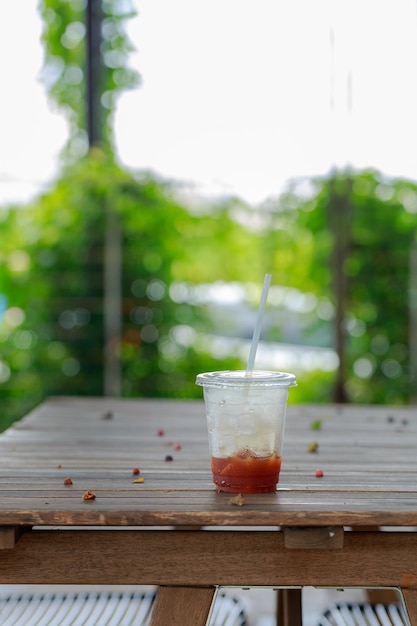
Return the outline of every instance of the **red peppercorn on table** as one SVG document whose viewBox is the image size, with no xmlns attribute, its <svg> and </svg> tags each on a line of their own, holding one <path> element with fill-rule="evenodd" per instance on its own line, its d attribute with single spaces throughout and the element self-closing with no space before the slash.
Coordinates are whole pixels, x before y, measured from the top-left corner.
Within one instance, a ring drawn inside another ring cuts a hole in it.
<svg viewBox="0 0 417 626">
<path fill-rule="evenodd" d="M 279 588 L 279 624 L 301 624 L 300 590 L 305 586 L 327 587 L 394 588 L 400 591 L 412 626 L 417 626 L 417 411 L 413 408 L 301 405 L 288 407 L 281 475 L 277 492 L 232 498 L 231 494 L 217 493 L 212 484 L 203 401 L 133 400 L 52 397 L 0 436 L 0 584 L 30 584 L 159 585 L 151 626 L 197 626 L 206 624 L 218 586 Z"/>
</svg>

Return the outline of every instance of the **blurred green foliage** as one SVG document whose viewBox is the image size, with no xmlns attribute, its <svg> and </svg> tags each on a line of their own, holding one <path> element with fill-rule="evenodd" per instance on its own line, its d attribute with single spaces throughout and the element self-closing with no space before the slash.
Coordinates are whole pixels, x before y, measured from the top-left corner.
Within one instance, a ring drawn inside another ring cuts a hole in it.
<svg viewBox="0 0 417 626">
<path fill-rule="evenodd" d="M 0 431 L 50 394 L 103 395 L 106 354 L 110 353 L 121 369 L 122 396 L 201 397 L 201 390 L 193 384 L 198 371 L 245 367 L 245 355 L 215 356 L 199 338 L 221 331 L 232 336 L 241 319 L 214 318 L 210 306 L 193 299 L 193 287 L 218 281 L 245 284 L 251 309 L 257 308 L 264 273 L 272 273 L 273 283 L 283 288 L 269 315 L 266 339 L 276 342 L 291 342 L 306 346 L 335 347 L 341 336 L 346 356 L 342 374 L 346 399 L 359 403 L 408 403 L 417 396 L 417 385 L 410 345 L 417 345 L 417 329 L 414 322 L 417 293 L 409 251 L 416 248 L 417 185 L 411 181 L 387 178 L 378 172 L 333 172 L 325 177 L 296 181 L 285 193 L 254 209 L 235 197 L 207 202 L 185 196 L 179 183 L 173 185 L 147 173 L 131 173 L 118 166 L 112 151 L 111 120 L 117 93 L 138 83 L 139 76 L 126 66 L 130 45 L 123 23 L 132 14 L 130 1 L 104 1 L 101 55 L 103 63 L 101 103 L 105 128 L 103 147 L 88 150 L 85 128 L 85 54 L 85 0 L 41 0 L 39 6 L 44 22 L 45 63 L 44 79 L 50 95 L 66 114 L 70 124 L 70 139 L 65 153 L 66 164 L 58 181 L 26 207 L 4 207 L 0 212 L 0 388 Z M 335 384 L 335 372 L 303 369 L 296 373 L 299 386 L 290 392 L 290 402 L 330 402 Z M 109 337 L 105 330 L 106 276 L 110 268 L 119 279 L 121 300 L 120 331 Z M 335 266 L 341 231 L 346 245 L 339 270 L 347 291 L 341 303 Z M 110 260 L 113 240 L 116 246 L 120 232 L 121 264 Z M 304 301 L 304 310 L 289 307 L 287 300 Z M 340 326 L 334 311 L 342 309 L 343 316 Z"/>
<path fill-rule="evenodd" d="M 408 403 L 416 394 L 416 373 L 411 365 L 410 336 L 417 331 L 411 324 L 410 304 L 412 300 L 410 256 L 411 247 L 415 246 L 417 222 L 417 185 L 409 180 L 391 179 L 375 171 L 353 172 L 336 172 L 323 179 L 309 181 L 311 191 L 307 200 L 295 192 L 290 195 L 290 205 L 296 206 L 297 224 L 302 231 L 307 230 L 314 240 L 310 266 L 310 286 L 316 285 L 315 292 L 331 294 L 332 302 L 336 305 L 332 277 L 332 251 L 337 244 L 329 226 L 328 210 L 334 190 L 349 203 L 351 215 L 348 251 L 342 268 L 347 282 L 347 292 L 342 329 L 345 339 L 347 359 L 344 374 L 346 394 L 349 401 L 361 403 Z"/>
<path fill-rule="evenodd" d="M 198 336 L 217 331 L 206 306 L 178 296 L 173 287 L 221 281 L 258 285 L 251 304 L 256 308 L 264 272 L 272 272 L 275 284 L 313 294 L 317 303 L 308 316 L 310 331 L 321 324 L 319 311 L 323 299 L 335 306 L 331 280 L 331 252 L 333 244 L 326 217 L 330 178 L 310 181 L 309 197 L 294 190 L 256 210 L 232 198 L 193 211 L 180 200 L 180 188 L 145 174 L 137 175 L 124 171 L 104 151 L 92 150 L 87 157 L 67 169 L 52 189 L 28 206 L 5 209 L 1 212 L 0 293 L 8 299 L 0 324 L 0 395 L 2 403 L 2 428 L 50 394 L 102 395 L 105 340 L 103 328 L 104 231 L 107 215 L 115 214 L 120 222 L 123 252 L 121 273 L 122 335 L 111 338 L 111 349 L 122 367 L 122 396 L 202 397 L 194 382 L 196 373 L 213 369 L 245 367 L 240 355 L 220 359 L 200 346 Z M 409 360 L 409 247 L 415 239 L 417 187 L 407 181 L 388 181 L 376 172 L 365 172 L 354 175 L 350 201 L 353 208 L 352 245 L 344 266 L 349 282 L 344 328 L 348 358 L 345 375 L 348 398 L 354 402 L 409 402 L 413 384 Z M 299 387 L 292 391 L 290 402 L 329 402 L 335 373 L 330 373 L 297 371 Z M 271 326 L 269 340 L 286 341 L 285 333 L 279 331 L 279 316 Z M 325 340 L 317 345 L 333 345 L 328 334 Z M 252 225 L 255 212 L 259 219 L 255 230 Z"/>
<path fill-rule="evenodd" d="M 67 162 L 72 162 L 87 152 L 86 118 L 87 114 L 86 83 L 87 54 L 86 45 L 86 0 L 40 0 L 38 6 L 43 23 L 42 40 L 45 52 L 42 78 L 49 95 L 66 117 L 70 127 L 70 138 L 63 154 Z M 140 82 L 140 75 L 128 65 L 128 57 L 133 48 L 126 31 L 126 21 L 136 14 L 129 0 L 96 0 L 94 9 L 102 14 L 100 53 L 100 100 L 101 108 L 100 121 L 103 129 L 102 140 L 109 150 L 112 146 L 112 119 L 118 95 L 124 91 L 138 86 Z"/>
<path fill-rule="evenodd" d="M 0 292 L 7 296 L 7 308 L 0 326 L 0 390 L 3 424 L 9 423 L 46 396 L 52 394 L 102 395 L 105 338 L 103 328 L 104 305 L 104 232 L 107 214 L 117 214 L 121 226 L 123 251 L 121 272 L 122 306 L 122 336 L 112 338 L 111 348 L 122 365 L 123 395 L 152 396 L 200 397 L 200 390 L 194 384 L 195 374 L 218 365 L 210 355 L 197 353 L 188 336 L 202 328 L 207 332 L 211 326 L 204 309 L 187 302 L 174 302 L 168 291 L 175 281 L 200 282 L 217 279 L 236 280 L 240 276 L 239 246 L 250 245 L 254 236 L 231 220 L 226 206 L 219 206 L 203 216 L 194 216 L 176 201 L 169 185 L 145 175 L 137 178 L 118 167 L 113 160 L 100 150 L 92 150 L 89 155 L 67 170 L 52 189 L 29 206 L 12 208 L 1 212 L 0 235 L 5 244 L 0 253 Z M 256 249 L 244 257 L 242 267 L 247 279 L 257 279 Z M 233 367 L 242 366 L 241 359 L 229 358 L 222 365 Z"/>
</svg>

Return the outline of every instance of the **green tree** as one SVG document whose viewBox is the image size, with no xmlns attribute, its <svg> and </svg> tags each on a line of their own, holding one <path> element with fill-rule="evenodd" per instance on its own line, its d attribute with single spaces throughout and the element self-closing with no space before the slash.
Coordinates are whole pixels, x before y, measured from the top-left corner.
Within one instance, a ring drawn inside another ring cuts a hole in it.
<svg viewBox="0 0 417 626">
<path fill-rule="evenodd" d="M 87 96 L 89 57 L 87 34 L 87 9 L 89 5 L 86 0 L 40 0 L 39 9 L 43 22 L 42 38 L 45 51 L 43 74 L 43 80 L 50 96 L 67 118 L 70 130 L 69 142 L 64 151 L 64 157 L 67 162 L 73 162 L 85 155 L 88 149 L 87 124 L 88 115 L 87 106 L 88 100 Z M 97 59 L 93 69 L 98 75 L 98 91 L 95 95 L 101 105 L 100 121 L 102 128 L 102 140 L 107 149 L 112 150 L 113 139 L 112 132 L 112 122 L 118 95 L 126 90 L 137 86 L 140 81 L 138 73 L 129 67 L 127 61 L 132 45 L 126 33 L 126 21 L 135 15 L 131 0 L 94 0 L 90 4 L 96 11 L 100 29 L 101 41 L 97 43 Z"/>
<path fill-rule="evenodd" d="M 65 155 L 65 165 L 59 178 L 48 191 L 28 206 L 16 208 L 3 220 L 4 235 L 17 249 L 3 254 L 0 272 L 9 301 L 1 338 L 3 373 L 0 390 L 4 403 L 3 417 L 13 420 L 48 394 L 78 394 L 99 395 L 106 391 L 106 362 L 111 361 L 122 380 L 117 392 L 126 395 L 201 395 L 193 383 L 197 370 L 214 368 L 215 358 L 197 352 L 187 337 L 190 330 L 197 332 L 201 323 L 208 332 L 210 325 L 204 310 L 186 302 L 173 302 L 169 289 L 175 281 L 198 282 L 239 279 L 243 271 L 247 281 L 255 276 L 256 249 L 248 230 L 229 217 L 229 212 L 236 209 L 236 202 L 229 200 L 203 215 L 193 216 L 174 197 L 171 186 L 144 173 L 140 175 L 126 172 L 116 164 L 112 149 L 111 120 L 117 95 L 121 90 L 134 85 L 138 77 L 125 66 L 130 46 L 124 31 L 124 22 L 131 14 L 125 2 L 99 2 L 103 12 L 102 73 L 102 104 L 107 107 L 105 140 L 101 149 L 87 149 L 86 128 L 86 70 L 87 58 L 85 1 L 41 0 L 40 9 L 44 20 L 45 78 L 50 95 L 66 114 L 70 125 L 70 139 Z M 110 300 L 120 320 L 111 328 L 108 307 Z M 23 402 L 11 405 L 11 399 L 22 396 L 22 380 L 25 391 Z M 222 362 L 237 367 L 238 358 Z M 115 287 L 115 293 L 109 293 L 109 282 Z"/>
<path fill-rule="evenodd" d="M 303 284 L 317 283 L 314 292 L 330 298 L 334 307 L 334 345 L 343 350 L 342 367 L 336 385 L 343 384 L 344 400 L 367 403 L 405 403 L 411 399 L 415 376 L 410 365 L 409 339 L 410 333 L 409 291 L 410 287 L 410 249 L 415 240 L 417 201 L 417 185 L 409 181 L 398 179 L 390 179 L 375 171 L 358 172 L 334 172 L 330 176 L 312 181 L 313 192 L 307 200 L 294 191 L 287 199 L 296 209 L 298 227 L 314 236 L 308 269 L 311 278 Z M 345 286 L 340 289 L 342 280 Z"/>
<path fill-rule="evenodd" d="M 215 281 L 220 277 L 226 280 L 239 279 L 242 266 L 247 278 L 255 278 L 254 267 L 250 273 L 244 264 L 257 256 L 251 232 L 230 218 L 226 207 L 221 206 L 204 216 L 194 216 L 175 199 L 176 187 L 145 174 L 134 175 L 118 167 L 111 156 L 97 149 L 66 170 L 52 189 L 27 206 L 4 211 L 0 226 L 2 239 L 8 244 L 1 251 L 0 272 L 2 292 L 8 295 L 7 315 L 0 328 L 0 391 L 4 420 L 15 419 L 48 395 L 102 395 L 104 388 L 103 352 L 108 348 L 122 369 L 121 395 L 136 396 L 200 397 L 201 391 L 194 383 L 196 373 L 206 369 L 243 366 L 239 358 L 223 359 L 220 365 L 216 358 L 197 349 L 192 340 L 201 331 L 208 334 L 213 328 L 204 308 L 186 299 L 180 301 L 172 296 L 172 285 Z M 120 332 L 106 339 L 103 332 L 104 209 L 110 201 L 120 222 L 122 235 L 121 312 Z M 252 252 L 241 266 L 237 255 L 230 261 L 230 251 L 238 251 L 247 246 Z"/>
</svg>

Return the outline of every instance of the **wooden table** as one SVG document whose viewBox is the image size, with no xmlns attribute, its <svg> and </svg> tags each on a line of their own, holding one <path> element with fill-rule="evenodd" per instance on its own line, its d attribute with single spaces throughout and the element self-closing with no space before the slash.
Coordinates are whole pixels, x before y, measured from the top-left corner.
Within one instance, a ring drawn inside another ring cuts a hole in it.
<svg viewBox="0 0 417 626">
<path fill-rule="evenodd" d="M 84 584 L 159 585 L 151 625 L 198 626 L 206 623 L 217 586 L 285 588 L 279 615 L 283 624 L 301 623 L 298 599 L 302 586 L 375 588 L 394 587 L 402 593 L 412 626 L 417 626 L 417 498 L 417 420 L 415 408 L 335 406 L 289 406 L 281 478 L 277 493 L 245 496 L 243 507 L 230 504 L 231 494 L 216 493 L 211 481 L 203 402 L 194 401 L 130 400 L 79 398 L 52 398 L 0 436 L 0 584 Z M 82 499 L 86 491 L 94 491 L 95 499 Z M 131 474 L 134 467 L 140 468 L 139 477 Z M 316 469 L 322 470 L 324 476 L 316 478 Z"/>
</svg>

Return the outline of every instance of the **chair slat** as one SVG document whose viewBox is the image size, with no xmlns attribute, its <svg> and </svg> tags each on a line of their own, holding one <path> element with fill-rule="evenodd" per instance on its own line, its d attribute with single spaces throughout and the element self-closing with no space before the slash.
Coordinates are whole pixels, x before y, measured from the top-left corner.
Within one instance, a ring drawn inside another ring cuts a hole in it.
<svg viewBox="0 0 417 626">
<path fill-rule="evenodd" d="M 0 594 L 0 626 L 116 626 L 120 624 L 124 626 L 149 626 L 152 608 L 155 596 L 149 593 L 127 592 L 98 592 L 77 592 L 65 594 L 55 593 L 14 593 L 4 596 Z M 219 594 L 215 603 L 212 617 L 210 621 L 210 626 L 245 626 L 247 622 L 242 604 L 236 599 L 223 594 Z"/>
<path fill-rule="evenodd" d="M 406 620 L 403 609 L 400 605 L 390 604 L 388 606 L 388 610 L 393 626 L 403 626 L 407 623 Z"/>
<path fill-rule="evenodd" d="M 358 604 L 354 603 L 341 603 L 327 609 L 321 617 L 317 626 L 406 626 L 407 622 L 401 606 L 396 604 L 387 604 L 389 605 L 378 604 L 374 605 L 369 603 Z"/>
</svg>

